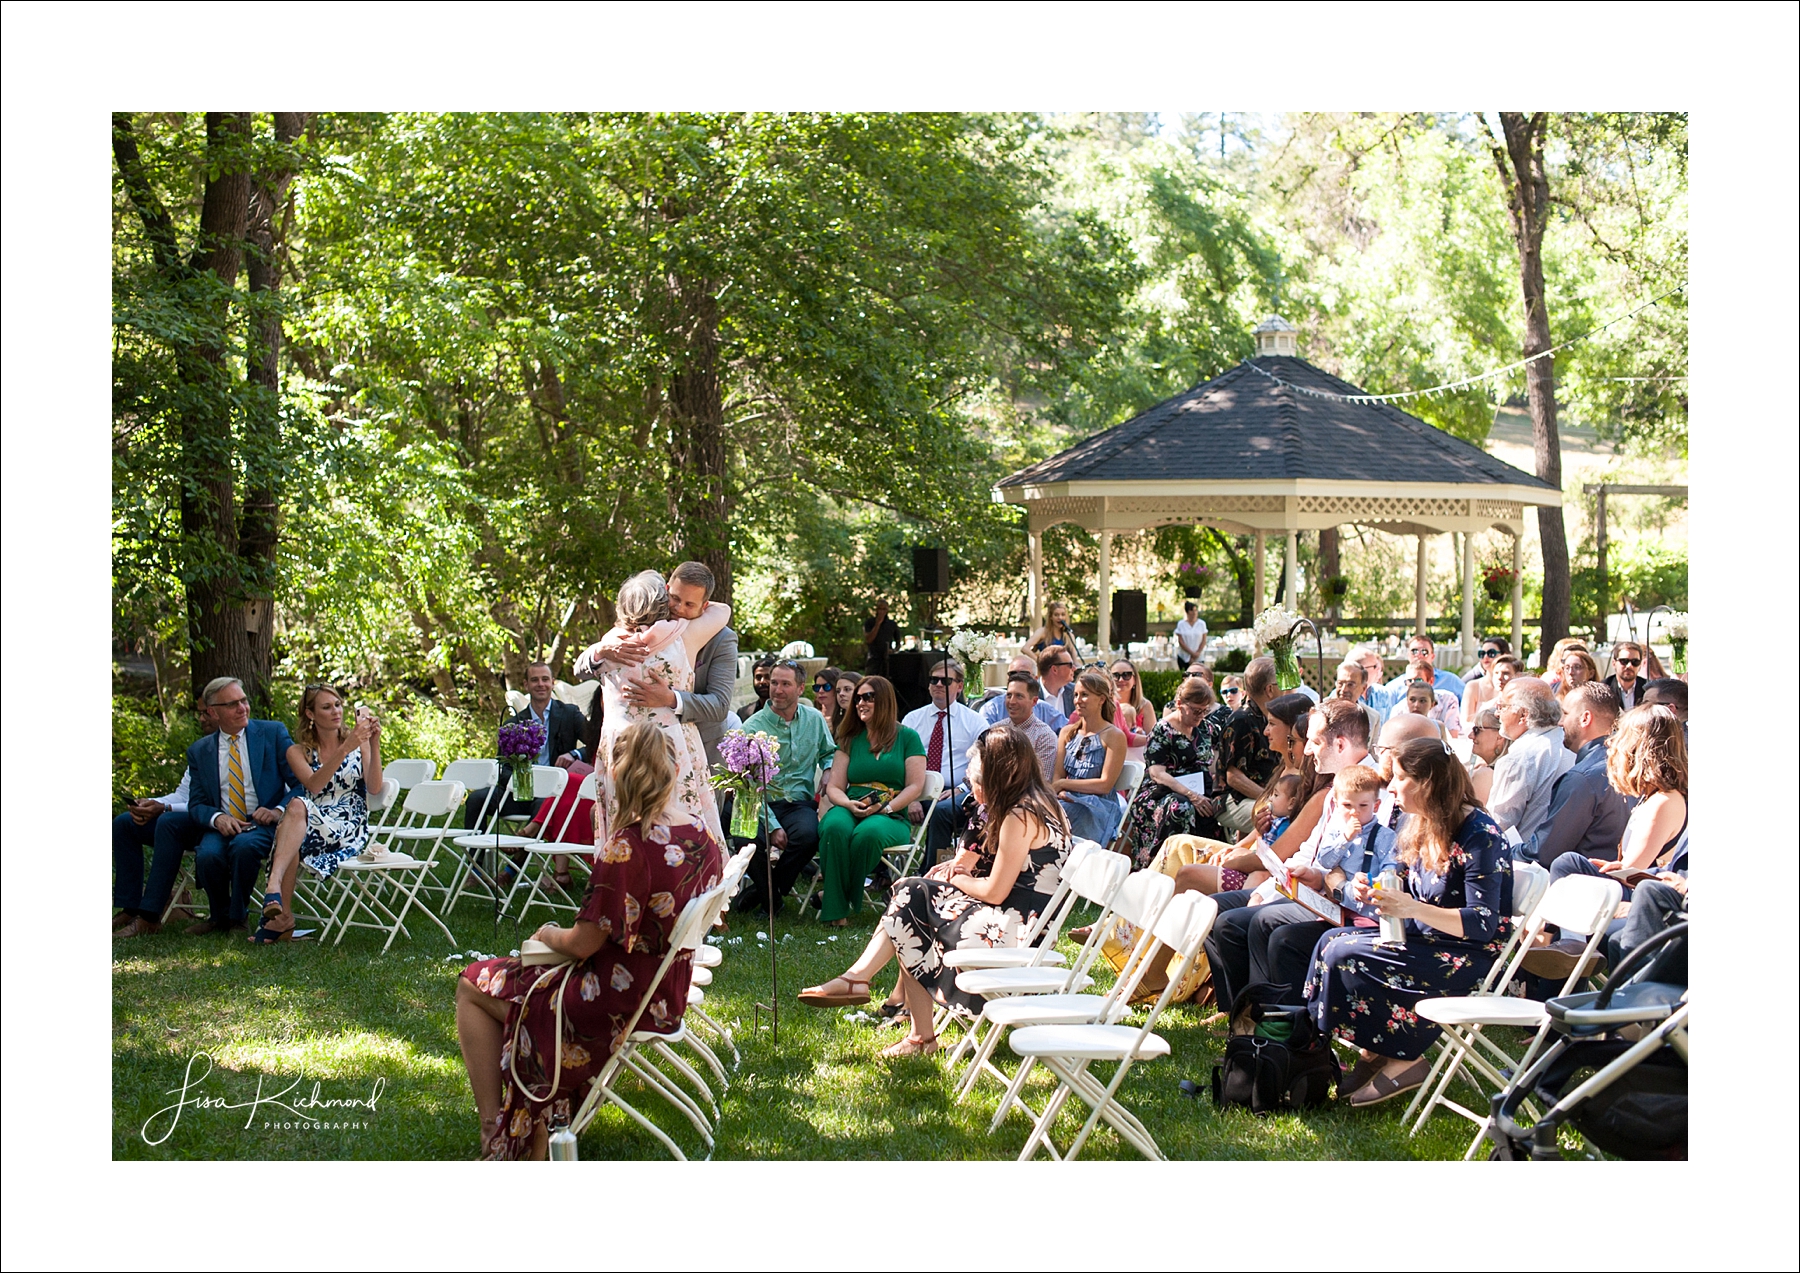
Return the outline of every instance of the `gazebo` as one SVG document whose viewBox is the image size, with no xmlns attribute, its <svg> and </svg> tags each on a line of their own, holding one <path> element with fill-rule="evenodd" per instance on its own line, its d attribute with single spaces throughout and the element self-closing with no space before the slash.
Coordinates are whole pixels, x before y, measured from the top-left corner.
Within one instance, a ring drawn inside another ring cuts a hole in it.
<svg viewBox="0 0 1800 1273">
<path fill-rule="evenodd" d="M 1523 641 L 1521 546 L 1525 506 L 1561 505 L 1560 490 L 1387 403 L 1348 401 L 1365 392 L 1299 358 L 1293 325 L 1271 315 L 1255 329 L 1256 357 L 999 482 L 993 499 L 1026 509 L 1030 547 L 1030 609 L 1040 615 L 1043 602 L 1042 536 L 1049 527 L 1069 521 L 1099 535 L 1097 645 L 1110 648 L 1112 536 L 1170 524 L 1199 524 L 1254 537 L 1254 608 L 1263 609 L 1268 534 L 1285 535 L 1286 597 L 1296 596 L 1298 531 L 1358 523 L 1387 533 L 1418 536 L 1415 619 L 1425 627 L 1428 536 L 1462 531 L 1460 640 L 1465 660 L 1474 659 L 1474 534 L 1494 527 L 1512 536 L 1511 632 L 1515 651 Z"/>
</svg>

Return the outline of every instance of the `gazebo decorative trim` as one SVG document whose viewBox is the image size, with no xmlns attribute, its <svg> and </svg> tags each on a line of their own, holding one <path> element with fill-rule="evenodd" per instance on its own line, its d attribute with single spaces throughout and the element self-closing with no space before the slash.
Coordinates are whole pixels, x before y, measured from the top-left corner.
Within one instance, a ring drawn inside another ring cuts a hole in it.
<svg viewBox="0 0 1800 1273">
<path fill-rule="evenodd" d="M 1522 637 L 1522 598 L 1519 571 L 1525 507 L 1561 504 L 1560 490 L 1388 404 L 1342 401 L 1362 391 L 1295 356 L 1291 326 L 1272 316 L 1257 328 L 1259 356 L 1005 479 L 993 490 L 994 499 L 1025 508 L 1031 549 L 1030 608 L 1035 615 L 1042 605 L 1042 533 L 1053 525 L 1074 522 L 1100 538 L 1098 645 L 1110 648 L 1110 561 L 1112 536 L 1165 525 L 1194 523 L 1256 538 L 1255 606 L 1265 606 L 1267 534 L 1285 535 L 1287 596 L 1295 592 L 1298 532 L 1352 524 L 1419 537 L 1415 603 L 1419 627 L 1425 626 L 1427 535 L 1463 533 L 1463 649 L 1473 657 L 1473 534 L 1497 528 L 1513 539 L 1513 635 L 1516 646 Z M 1289 384 L 1328 395 L 1295 392 Z"/>
</svg>

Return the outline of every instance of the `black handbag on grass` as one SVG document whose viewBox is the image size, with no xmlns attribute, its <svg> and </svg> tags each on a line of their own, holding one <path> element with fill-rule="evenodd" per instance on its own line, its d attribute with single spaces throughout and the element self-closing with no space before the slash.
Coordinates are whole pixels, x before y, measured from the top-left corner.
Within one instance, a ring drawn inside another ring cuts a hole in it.
<svg viewBox="0 0 1800 1273">
<path fill-rule="evenodd" d="M 1262 995 L 1278 988 L 1259 984 L 1247 987 L 1240 995 L 1231 1015 L 1231 1034 L 1222 1060 L 1213 1067 L 1211 1086 L 1215 1107 L 1239 1105 L 1261 1114 L 1325 1104 L 1341 1077 L 1341 1067 L 1328 1041 L 1319 1034 L 1305 1006 L 1261 1002 Z"/>
</svg>

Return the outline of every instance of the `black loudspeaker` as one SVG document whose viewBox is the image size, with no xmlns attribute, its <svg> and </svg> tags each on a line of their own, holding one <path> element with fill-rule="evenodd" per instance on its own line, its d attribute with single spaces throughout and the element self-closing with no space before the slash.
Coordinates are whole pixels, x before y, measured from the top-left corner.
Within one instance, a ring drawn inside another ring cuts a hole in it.
<svg viewBox="0 0 1800 1273">
<path fill-rule="evenodd" d="M 917 650 L 895 650 L 889 656 L 889 679 L 893 684 L 900 716 L 904 716 L 929 702 L 929 693 L 925 683 L 926 667 L 926 654 Z"/>
<path fill-rule="evenodd" d="M 1111 612 L 1111 639 L 1116 646 L 1128 642 L 1143 642 L 1147 640 L 1147 596 L 1143 590 L 1118 590 L 1113 592 Z"/>
<path fill-rule="evenodd" d="M 943 548 L 913 547 L 913 581 L 911 591 L 915 593 L 946 593 L 949 589 L 948 550 Z"/>
</svg>

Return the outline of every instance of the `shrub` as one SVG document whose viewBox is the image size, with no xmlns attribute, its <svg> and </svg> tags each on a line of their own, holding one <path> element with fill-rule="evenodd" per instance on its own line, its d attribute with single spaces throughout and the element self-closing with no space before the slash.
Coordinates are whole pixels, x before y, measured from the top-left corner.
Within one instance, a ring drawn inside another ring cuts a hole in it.
<svg viewBox="0 0 1800 1273">
<path fill-rule="evenodd" d="M 114 694 L 112 717 L 112 796 L 117 803 L 126 795 L 152 797 L 171 792 L 178 786 L 186 768 L 185 752 L 202 734 L 198 718 L 191 712 L 177 711 L 166 727 L 152 699 Z"/>
</svg>

